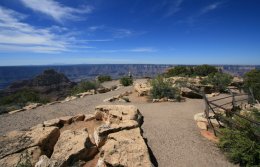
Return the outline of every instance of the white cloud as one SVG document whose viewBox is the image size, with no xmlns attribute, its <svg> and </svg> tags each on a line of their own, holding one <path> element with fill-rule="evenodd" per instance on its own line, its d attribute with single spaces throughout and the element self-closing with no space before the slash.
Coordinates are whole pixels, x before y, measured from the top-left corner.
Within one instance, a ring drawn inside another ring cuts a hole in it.
<svg viewBox="0 0 260 167">
<path fill-rule="evenodd" d="M 93 7 L 89 6 L 85 6 L 79 9 L 65 6 L 53 0 L 21 0 L 24 5 L 29 8 L 37 12 L 39 12 L 52 17 L 55 20 L 59 22 L 63 22 L 65 20 L 69 19 L 78 20 L 82 18 L 78 16 L 81 14 L 84 14 L 91 13 L 93 9 Z"/>
<path fill-rule="evenodd" d="M 11 51 L 9 52 L 22 51 L 41 52 L 45 53 L 47 52 L 51 53 L 51 52 L 55 53 L 64 51 L 68 50 L 68 46 L 69 42 L 61 36 L 54 34 L 50 29 L 46 28 L 47 29 L 37 28 L 21 21 L 26 17 L 24 15 L 9 9 L 0 6 L 0 51 Z"/>
</svg>

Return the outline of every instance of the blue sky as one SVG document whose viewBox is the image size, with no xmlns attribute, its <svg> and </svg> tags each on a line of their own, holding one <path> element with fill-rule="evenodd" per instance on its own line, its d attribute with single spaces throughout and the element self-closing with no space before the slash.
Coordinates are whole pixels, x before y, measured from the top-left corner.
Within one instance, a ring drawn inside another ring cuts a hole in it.
<svg viewBox="0 0 260 167">
<path fill-rule="evenodd" d="M 0 65 L 34 65 L 57 64 L 130 64 L 134 63 L 167 64 L 260 64 L 260 0 L 254 0 L 141 0 L 29 0 L 0 0 Z"/>
</svg>

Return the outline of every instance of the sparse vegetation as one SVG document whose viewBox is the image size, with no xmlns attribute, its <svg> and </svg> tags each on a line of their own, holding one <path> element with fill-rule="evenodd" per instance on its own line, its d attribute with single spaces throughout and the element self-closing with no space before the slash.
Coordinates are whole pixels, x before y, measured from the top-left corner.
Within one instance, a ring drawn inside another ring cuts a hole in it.
<svg viewBox="0 0 260 167">
<path fill-rule="evenodd" d="M 221 130 L 222 134 L 220 137 L 220 141 L 219 146 L 225 153 L 230 160 L 235 163 L 237 163 L 241 166 L 258 166 L 260 162 L 260 138 L 259 140 L 260 131 L 259 127 L 245 120 L 235 116 L 232 120 L 236 123 L 235 124 L 239 125 L 239 128 L 229 127 L 230 128 L 225 128 Z M 254 120 L 260 121 L 260 118 L 259 111 L 255 110 L 254 110 L 246 115 L 246 116 Z"/>
<path fill-rule="evenodd" d="M 95 90 L 100 87 L 100 84 L 96 82 L 92 81 L 81 81 L 80 83 L 72 88 L 71 93 L 73 95 L 88 91 L 93 89 Z"/>
<path fill-rule="evenodd" d="M 112 80 L 111 76 L 107 75 L 102 75 L 98 76 L 97 80 L 101 83 L 105 82 L 106 81 L 111 81 Z"/>
<path fill-rule="evenodd" d="M 208 65 L 202 65 L 194 67 L 194 74 L 197 76 L 207 76 L 211 74 L 217 73 L 218 71 L 218 69 L 216 67 Z"/>
<path fill-rule="evenodd" d="M 260 70 L 255 70 L 257 69 L 253 70 L 252 70 L 244 75 L 244 80 L 245 86 L 247 89 L 251 88 L 253 92 L 254 96 L 257 100 L 260 100 Z"/>
<path fill-rule="evenodd" d="M 124 86 L 129 86 L 133 84 L 133 79 L 130 77 L 123 77 L 120 79 L 120 83 Z"/>
<path fill-rule="evenodd" d="M 199 66 L 194 66 L 196 67 L 190 66 L 177 66 L 168 70 L 165 74 L 166 77 L 179 76 L 183 76 L 181 77 L 188 76 L 186 77 L 202 76 L 206 76 L 210 74 L 213 74 L 218 72 L 218 69 L 216 67 L 208 65 L 201 65 Z"/>
<path fill-rule="evenodd" d="M 10 111 L 22 108 L 23 107 L 30 102 L 33 103 L 41 103 L 45 104 L 45 103 L 49 102 L 49 99 L 41 97 L 39 92 L 29 89 L 23 89 L 13 94 L 6 96 L 1 97 L 0 100 L 0 113 L 4 113 Z"/>
<path fill-rule="evenodd" d="M 151 79 L 151 84 L 152 88 L 150 94 L 151 94 L 151 98 L 156 99 L 166 98 L 171 99 L 180 99 L 180 93 L 178 89 L 173 87 L 172 86 L 171 82 L 170 82 L 166 80 L 165 81 L 163 77 L 158 77 L 152 80 Z"/>
<path fill-rule="evenodd" d="M 202 84 L 209 84 L 214 86 L 215 91 L 222 92 L 226 92 L 226 90 L 228 86 L 231 82 L 233 77 L 228 74 L 217 72 L 219 73 L 211 73 L 208 77 L 203 80 L 202 79 Z"/>
</svg>

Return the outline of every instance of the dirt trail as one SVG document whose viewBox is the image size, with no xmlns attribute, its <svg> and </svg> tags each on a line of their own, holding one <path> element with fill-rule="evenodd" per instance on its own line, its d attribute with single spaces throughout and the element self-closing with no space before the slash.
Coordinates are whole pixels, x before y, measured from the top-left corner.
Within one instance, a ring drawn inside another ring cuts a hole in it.
<svg viewBox="0 0 260 167">
<path fill-rule="evenodd" d="M 193 166 L 194 167 L 223 167 L 234 166 L 228 162 L 216 146 L 201 136 L 193 118 L 194 114 L 204 111 L 204 104 L 203 100 L 199 100 L 189 99 L 185 102 L 181 103 L 172 103 L 168 102 L 164 103 L 147 103 L 143 100 L 140 99 L 140 101 L 136 100 L 132 103 L 127 103 L 136 105 L 144 116 L 144 123 L 142 127 L 144 131 L 144 137 L 148 139 L 148 144 L 152 151 L 157 165 L 161 167 L 170 167 L 174 166 L 187 167 Z M 103 100 L 109 97 L 117 95 L 126 91 L 133 90 L 133 87 L 126 87 L 115 91 L 86 97 L 65 103 L 42 107 L 32 110 L 18 113 L 11 115 L 0 115 L 0 134 L 3 134 L 11 130 L 23 129 L 28 128 L 49 119 L 68 115 L 72 115 L 80 113 L 93 113 L 95 106 L 100 104 L 104 104 Z M 127 104 L 125 103 L 119 103 L 122 104 Z"/>
</svg>

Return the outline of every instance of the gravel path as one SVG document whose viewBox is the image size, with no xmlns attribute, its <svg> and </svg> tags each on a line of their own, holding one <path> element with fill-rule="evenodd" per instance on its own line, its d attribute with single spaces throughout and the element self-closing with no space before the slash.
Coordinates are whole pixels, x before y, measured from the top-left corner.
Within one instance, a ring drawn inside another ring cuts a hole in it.
<svg viewBox="0 0 260 167">
<path fill-rule="evenodd" d="M 213 143 L 202 137 L 193 118 L 194 114 L 204 111 L 204 104 L 203 100 L 188 99 L 186 102 L 180 103 L 146 103 L 144 100 L 136 101 L 130 104 L 136 105 L 144 116 L 144 123 L 142 127 L 144 131 L 144 137 L 148 139 L 148 144 L 152 151 L 157 165 L 161 167 L 187 167 L 193 166 L 194 167 L 223 167 L 234 166 L 226 160 L 224 156 Z M 0 135 L 12 130 L 25 129 L 47 120 L 58 117 L 69 115 L 74 115 L 80 113 L 93 113 L 95 106 L 100 104 L 104 104 L 103 100 L 109 97 L 117 95 L 126 91 L 133 90 L 133 87 L 126 87 L 118 90 L 106 93 L 89 96 L 65 103 L 42 107 L 32 110 L 9 115 L 8 114 L 0 116 Z M 109 83 L 107 85 L 109 86 L 113 83 Z"/>
</svg>

